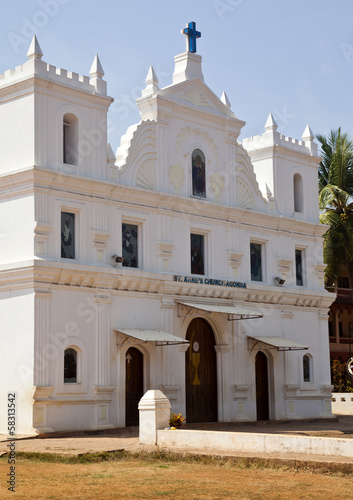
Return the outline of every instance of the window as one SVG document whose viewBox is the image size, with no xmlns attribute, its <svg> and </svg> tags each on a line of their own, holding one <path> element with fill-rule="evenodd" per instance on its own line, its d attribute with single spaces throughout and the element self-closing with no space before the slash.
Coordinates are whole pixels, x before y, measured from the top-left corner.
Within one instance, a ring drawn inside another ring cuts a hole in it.
<svg viewBox="0 0 353 500">
<path fill-rule="evenodd" d="M 198 274 L 203 275 L 205 274 L 204 257 L 204 235 L 196 234 L 191 234 L 191 274 Z"/>
<path fill-rule="evenodd" d="M 294 201 L 294 211 L 297 212 L 303 212 L 303 182 L 302 178 L 300 174 L 295 174 L 293 179 Z"/>
<path fill-rule="evenodd" d="M 64 355 L 64 383 L 77 383 L 77 352 L 74 348 L 69 348 L 65 350 Z"/>
<path fill-rule="evenodd" d="M 122 223 L 122 255 L 124 259 L 123 262 L 123 266 L 127 267 L 131 267 L 138 268 L 138 226 L 133 224 Z"/>
<path fill-rule="evenodd" d="M 303 286 L 303 254 L 302 250 L 296 249 L 295 252 L 295 256 L 296 276 L 296 285 L 299 286 Z"/>
<path fill-rule="evenodd" d="M 311 382 L 311 360 L 309 355 L 304 355 L 303 358 L 303 378 L 304 382 Z"/>
<path fill-rule="evenodd" d="M 254 281 L 262 281 L 263 277 L 262 276 L 262 245 L 258 243 L 250 243 L 250 253 L 251 275 L 251 280 Z"/>
<path fill-rule="evenodd" d="M 206 178 L 205 167 L 205 156 L 200 149 L 195 149 L 192 154 L 192 192 L 193 196 L 201 197 L 206 199 L 206 181 L 205 176 Z"/>
<path fill-rule="evenodd" d="M 338 285 L 337 283 L 338 288 L 342 288 L 347 289 L 349 288 L 349 281 L 347 277 L 342 277 L 338 278 Z"/>
<path fill-rule="evenodd" d="M 67 212 L 61 212 L 61 258 L 75 259 L 75 214 Z"/>
<path fill-rule="evenodd" d="M 339 323 L 339 338 L 343 338 L 344 337 L 343 328 L 343 324 L 340 320 Z"/>
<path fill-rule="evenodd" d="M 63 163 L 74 165 L 78 165 L 78 120 L 76 116 L 70 113 L 66 113 L 63 118 Z"/>
</svg>

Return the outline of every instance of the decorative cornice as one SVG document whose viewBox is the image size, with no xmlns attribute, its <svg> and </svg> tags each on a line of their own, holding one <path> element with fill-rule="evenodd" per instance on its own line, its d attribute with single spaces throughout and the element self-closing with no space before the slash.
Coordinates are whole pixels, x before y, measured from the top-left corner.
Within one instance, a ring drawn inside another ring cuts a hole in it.
<svg viewBox="0 0 353 500">
<path fill-rule="evenodd" d="M 158 193 L 141 188 L 117 184 L 110 182 L 70 175 L 60 171 L 60 176 L 56 171 L 35 166 L 31 169 L 1 177 L 1 186 L 0 193 L 4 193 L 6 186 L 12 190 L 13 196 L 18 196 L 18 191 L 30 184 L 32 192 L 43 189 L 56 195 L 62 192 L 67 193 L 69 188 L 71 197 L 75 195 L 81 199 L 94 196 L 103 200 L 116 203 L 119 207 L 123 208 L 127 205 L 141 209 L 147 213 L 157 207 L 159 212 L 168 214 L 172 212 L 181 214 L 194 215 L 204 220 L 217 220 L 219 224 L 226 224 L 230 222 L 241 228 L 258 230 L 266 234 L 277 234 L 284 231 L 289 237 L 314 238 L 321 238 L 327 229 L 325 225 L 313 222 L 296 220 L 271 214 L 238 208 L 234 206 L 224 205 L 207 200 L 203 200 L 195 205 L 195 199 L 159 192 Z"/>
<path fill-rule="evenodd" d="M 178 298 L 215 299 L 242 303 L 246 306 L 253 304 L 272 305 L 272 307 L 297 309 L 299 307 L 326 310 L 335 299 L 335 294 L 319 289 L 311 290 L 292 288 L 281 288 L 280 292 L 277 287 L 265 284 L 261 285 L 248 284 L 246 289 L 237 289 L 219 286 L 173 281 L 173 275 L 164 273 L 152 273 L 133 269 L 108 267 L 37 260 L 24 263 L 13 269 L 0 269 L 0 286 L 4 289 L 18 289 L 26 287 L 36 288 L 37 293 L 43 294 L 50 294 L 49 290 L 57 286 L 95 289 L 97 294 L 97 300 L 111 301 L 110 295 L 119 292 L 134 292 L 154 294 Z"/>
</svg>

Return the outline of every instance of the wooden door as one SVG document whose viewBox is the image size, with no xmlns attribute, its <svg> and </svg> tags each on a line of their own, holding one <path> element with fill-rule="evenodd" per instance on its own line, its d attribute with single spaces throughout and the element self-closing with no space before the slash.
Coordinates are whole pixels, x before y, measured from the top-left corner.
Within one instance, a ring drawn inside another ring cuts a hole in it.
<svg viewBox="0 0 353 500">
<path fill-rule="evenodd" d="M 186 353 L 185 365 L 186 367 L 186 416 L 187 422 L 210 422 L 217 421 L 217 377 L 215 343 L 214 334 L 209 324 L 203 318 L 195 318 L 190 324 L 187 333 L 186 339 L 190 341 L 190 345 Z"/>
<path fill-rule="evenodd" d="M 139 417 L 138 404 L 143 394 L 143 354 L 136 348 L 132 347 L 128 349 L 126 356 L 126 397 L 125 406 L 126 426 L 135 426 L 139 425 Z"/>
<path fill-rule="evenodd" d="M 269 406 L 268 383 L 268 364 L 266 355 L 263 352 L 259 351 L 256 356 L 255 361 L 256 383 L 256 396 L 257 416 L 257 420 L 269 420 Z"/>
</svg>

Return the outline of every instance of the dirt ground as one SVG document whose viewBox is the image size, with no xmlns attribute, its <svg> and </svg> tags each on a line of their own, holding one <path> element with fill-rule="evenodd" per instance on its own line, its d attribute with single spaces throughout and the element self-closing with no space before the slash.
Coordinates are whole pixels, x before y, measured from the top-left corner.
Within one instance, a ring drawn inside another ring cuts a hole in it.
<svg viewBox="0 0 353 500">
<path fill-rule="evenodd" d="M 82 464 L 42 463 L 21 459 L 16 461 L 16 493 L 6 491 L 6 477 L 10 467 L 3 457 L 0 462 L 0 498 L 43 499 L 158 499 L 226 499 L 277 499 L 284 500 L 325 498 L 325 500 L 352 499 L 353 483 L 353 476 L 344 476 L 340 474 L 325 474 L 309 471 L 297 471 L 292 468 L 280 467 L 279 469 L 254 467 L 246 468 L 228 463 L 219 465 L 215 464 L 189 463 L 166 461 L 141 461 L 131 460 Z"/>
</svg>

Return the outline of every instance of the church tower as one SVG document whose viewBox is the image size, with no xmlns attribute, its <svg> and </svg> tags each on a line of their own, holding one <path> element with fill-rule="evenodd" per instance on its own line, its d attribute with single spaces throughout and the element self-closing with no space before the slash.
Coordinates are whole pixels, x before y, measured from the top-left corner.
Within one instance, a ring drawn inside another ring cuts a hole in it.
<svg viewBox="0 0 353 500">
<path fill-rule="evenodd" d="M 107 96 L 107 86 L 103 78 L 104 72 L 97 54 L 90 70 L 90 77 L 80 75 L 48 64 L 42 60 L 43 54 L 38 41 L 34 35 L 27 54 L 28 61 L 12 70 L 8 70 L 0 76 L 0 120 L 4 125 L 1 131 L 0 173 L 7 173 L 37 166 L 87 177 L 105 178 L 105 169 L 101 167 L 107 163 L 107 111 L 112 99 Z M 17 134 L 12 133 L 17 129 Z"/>
<path fill-rule="evenodd" d="M 243 145 L 250 156 L 261 191 L 270 199 L 274 199 L 275 205 L 275 213 L 282 216 L 316 223 L 318 219 L 318 204 L 309 202 L 309 200 L 317 200 L 317 172 L 320 159 L 318 155 L 318 146 L 314 142 L 314 136 L 308 124 L 300 141 L 286 136 L 277 132 L 278 126 L 271 112 L 265 124 L 265 132 L 261 135 L 254 136 L 243 140 Z"/>
</svg>

